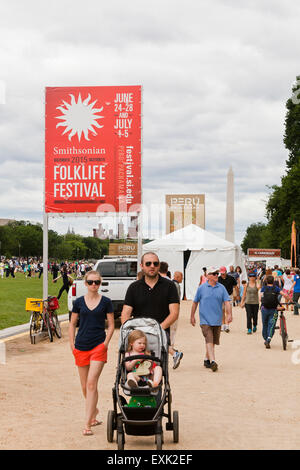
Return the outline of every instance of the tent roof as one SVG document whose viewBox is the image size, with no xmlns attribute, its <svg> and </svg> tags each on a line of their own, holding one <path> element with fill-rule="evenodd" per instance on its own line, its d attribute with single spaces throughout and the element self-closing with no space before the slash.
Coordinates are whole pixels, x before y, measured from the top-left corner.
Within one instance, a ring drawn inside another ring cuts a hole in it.
<svg viewBox="0 0 300 470">
<path fill-rule="evenodd" d="M 161 238 L 143 245 L 143 250 L 146 251 L 159 249 L 184 251 L 187 250 L 214 250 L 219 249 L 223 250 L 235 248 L 236 245 L 217 236 L 208 232 L 205 230 L 191 223 L 190 225 L 166 235 Z"/>
</svg>

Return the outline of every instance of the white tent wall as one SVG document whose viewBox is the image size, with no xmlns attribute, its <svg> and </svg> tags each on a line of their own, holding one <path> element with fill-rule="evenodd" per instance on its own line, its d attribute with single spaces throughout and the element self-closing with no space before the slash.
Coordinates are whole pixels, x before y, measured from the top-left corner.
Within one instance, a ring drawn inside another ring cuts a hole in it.
<svg viewBox="0 0 300 470">
<path fill-rule="evenodd" d="M 226 266 L 235 265 L 235 250 L 222 250 L 206 251 L 202 250 L 200 251 L 195 251 L 191 253 L 185 272 L 185 284 L 186 296 L 187 300 L 194 299 L 196 291 L 198 287 L 200 279 L 201 274 L 203 274 L 202 269 L 204 267 L 214 266 L 218 269 L 222 266 Z"/>
<path fill-rule="evenodd" d="M 236 245 L 220 238 L 194 225 L 190 225 L 170 234 L 164 236 L 160 239 L 148 243 L 143 246 L 143 253 L 150 251 L 156 253 L 161 261 L 167 262 L 172 276 L 176 270 L 184 272 L 184 254 L 187 250 L 191 251 L 190 257 L 185 270 L 185 293 L 187 299 L 193 299 L 202 273 L 202 268 L 214 265 L 218 268 L 223 265 L 229 268 L 230 265 L 241 267 L 243 274 L 246 273 L 245 266 L 241 249 Z"/>
<path fill-rule="evenodd" d="M 183 253 L 182 251 L 169 250 L 163 249 L 162 250 L 156 249 L 146 249 L 146 244 L 143 248 L 143 253 L 150 252 L 156 253 L 160 261 L 163 261 L 168 263 L 171 274 L 173 276 L 175 271 L 179 271 L 183 273 L 184 270 Z"/>
</svg>

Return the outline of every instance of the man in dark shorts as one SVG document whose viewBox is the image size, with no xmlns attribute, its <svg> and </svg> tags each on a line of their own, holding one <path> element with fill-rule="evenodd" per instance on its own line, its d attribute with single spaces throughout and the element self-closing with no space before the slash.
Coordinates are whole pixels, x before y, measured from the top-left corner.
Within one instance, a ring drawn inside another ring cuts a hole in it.
<svg viewBox="0 0 300 470">
<path fill-rule="evenodd" d="M 149 252 L 143 255 L 141 261 L 141 268 L 144 274 L 143 278 L 134 282 L 128 287 L 121 316 L 121 320 L 122 324 L 131 317 L 149 317 L 157 320 L 166 332 L 168 340 L 168 344 L 170 344 L 170 325 L 174 323 L 177 319 L 179 314 L 179 298 L 175 284 L 171 281 L 159 275 L 159 270 L 160 264 L 158 256 L 154 253 Z"/>
<path fill-rule="evenodd" d="M 223 285 L 218 282 L 218 269 L 214 267 L 210 267 L 207 271 L 207 275 L 208 281 L 198 287 L 192 306 L 190 321 L 193 327 L 196 323 L 195 318 L 195 312 L 199 303 L 200 324 L 205 341 L 206 347 L 206 355 L 204 361 L 204 366 L 211 369 L 214 373 L 219 368 L 215 360 L 215 355 L 214 346 L 219 344 L 220 335 L 222 320 L 222 305 L 225 304 L 226 314 L 228 323 L 232 322 L 232 316 L 230 302 L 230 298 L 227 291 Z"/>
</svg>

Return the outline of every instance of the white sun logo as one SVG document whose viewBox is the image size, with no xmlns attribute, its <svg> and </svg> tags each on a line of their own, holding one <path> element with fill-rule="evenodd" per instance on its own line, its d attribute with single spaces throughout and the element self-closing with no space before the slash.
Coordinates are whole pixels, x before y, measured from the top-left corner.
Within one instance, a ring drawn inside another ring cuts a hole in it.
<svg viewBox="0 0 300 470">
<path fill-rule="evenodd" d="M 77 103 L 74 95 L 70 94 L 71 98 L 71 102 L 69 103 L 62 101 L 63 105 L 57 107 L 63 114 L 55 117 L 63 122 L 56 124 L 56 128 L 62 126 L 66 128 L 62 134 L 63 135 L 69 132 L 68 138 L 71 142 L 72 137 L 77 134 L 79 142 L 83 133 L 85 139 L 89 141 L 89 130 L 94 136 L 98 135 L 94 127 L 99 128 L 104 127 L 97 122 L 98 119 L 102 119 L 104 117 L 96 114 L 103 110 L 103 106 L 99 109 L 93 107 L 97 101 L 97 100 L 89 104 L 91 97 L 90 93 L 88 96 L 83 102 L 79 92 Z"/>
</svg>

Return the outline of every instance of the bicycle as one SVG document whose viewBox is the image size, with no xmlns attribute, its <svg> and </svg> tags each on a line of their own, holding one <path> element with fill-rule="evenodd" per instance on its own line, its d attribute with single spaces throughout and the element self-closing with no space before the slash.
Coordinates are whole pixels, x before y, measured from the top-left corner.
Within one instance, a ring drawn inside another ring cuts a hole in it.
<svg viewBox="0 0 300 470">
<path fill-rule="evenodd" d="M 62 338 L 62 334 L 60 324 L 56 311 L 59 307 L 58 299 L 56 297 L 52 296 L 48 296 L 48 300 L 44 300 L 44 307 L 46 303 L 46 312 L 49 319 L 49 322 L 52 335 L 52 340 L 50 334 L 49 335 L 50 341 L 53 341 L 53 335 L 55 334 L 58 338 Z"/>
<path fill-rule="evenodd" d="M 287 342 L 291 342 L 294 340 L 288 340 L 288 335 L 287 331 L 286 318 L 284 314 L 285 309 L 284 305 L 288 305 L 291 303 L 289 302 L 287 303 L 280 303 L 277 308 L 273 316 L 273 323 L 271 329 L 271 337 L 274 330 L 274 329 L 278 329 L 280 330 L 280 334 L 282 338 L 282 342 L 283 350 L 286 350 L 287 346 Z M 279 311 L 280 312 L 279 319 L 279 326 L 275 326 L 278 318 Z"/>
<path fill-rule="evenodd" d="M 53 336 L 55 333 L 58 338 L 61 338 L 62 336 L 60 324 L 56 312 L 56 310 L 59 306 L 57 298 L 49 296 L 46 300 L 30 298 L 26 298 L 26 305 L 25 309 L 28 311 L 31 311 L 29 332 L 30 334 L 31 344 L 36 344 L 36 337 L 46 331 L 51 343 L 53 340 Z"/>
</svg>

